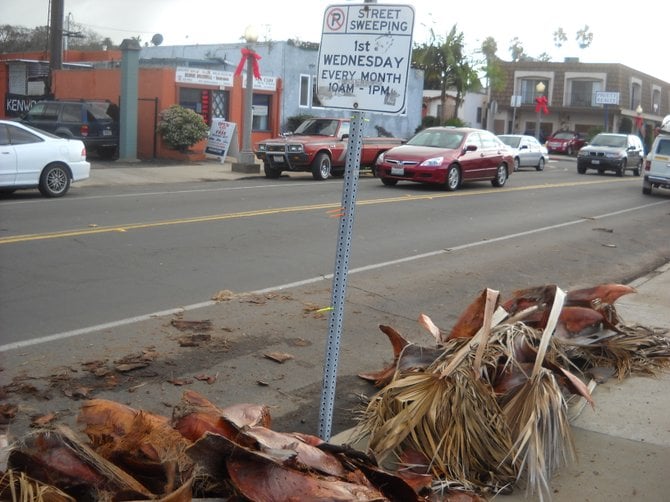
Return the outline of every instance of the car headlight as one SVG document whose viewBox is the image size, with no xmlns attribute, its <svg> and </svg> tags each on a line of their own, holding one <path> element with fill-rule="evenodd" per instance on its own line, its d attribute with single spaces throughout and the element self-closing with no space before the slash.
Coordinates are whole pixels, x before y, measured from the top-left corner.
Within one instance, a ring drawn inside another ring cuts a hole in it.
<svg viewBox="0 0 670 502">
<path fill-rule="evenodd" d="M 444 159 L 441 155 L 440 157 L 436 157 L 428 159 L 422 162 L 420 165 L 424 167 L 437 167 L 442 165 Z"/>
<path fill-rule="evenodd" d="M 303 146 L 302 144 L 289 144 L 287 147 L 287 151 L 290 153 L 301 153 L 304 151 Z"/>
<path fill-rule="evenodd" d="M 376 165 L 382 164 L 384 161 L 385 153 L 383 152 L 380 154 L 379 154 L 375 162 Z"/>
<path fill-rule="evenodd" d="M 262 152 L 266 152 L 267 150 L 267 148 L 265 144 L 259 144 L 258 147 L 258 151 Z"/>
</svg>

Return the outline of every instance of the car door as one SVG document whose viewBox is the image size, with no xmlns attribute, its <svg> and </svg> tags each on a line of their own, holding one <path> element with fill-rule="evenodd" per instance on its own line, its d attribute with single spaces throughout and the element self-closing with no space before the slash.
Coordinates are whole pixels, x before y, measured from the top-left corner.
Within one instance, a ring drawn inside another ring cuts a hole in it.
<svg viewBox="0 0 670 502">
<path fill-rule="evenodd" d="M 492 179 L 496 177 L 497 169 L 503 162 L 504 146 L 491 132 L 483 131 L 479 133 L 483 147 L 482 150 L 483 153 L 482 158 L 483 169 L 480 178 Z"/>
<path fill-rule="evenodd" d="M 464 143 L 463 150 L 459 158 L 462 174 L 464 180 L 474 179 L 478 179 L 486 169 L 486 161 L 482 143 L 479 133 L 470 133 L 467 137 Z"/>
<path fill-rule="evenodd" d="M 644 155 L 642 142 L 637 136 L 631 135 L 628 142 L 628 167 L 638 166 L 642 164 Z"/>
<path fill-rule="evenodd" d="M 13 147 L 10 143 L 8 130 L 8 126 L 4 124 L 0 124 L 0 186 L 7 187 L 13 186 L 15 183 L 17 171 L 17 165 L 16 154 Z"/>
<path fill-rule="evenodd" d="M 54 102 L 37 102 L 24 117 L 22 121 L 34 127 L 50 132 L 54 133 L 58 127 L 58 123 L 60 107 L 60 103 Z"/>
<path fill-rule="evenodd" d="M 42 168 L 51 162 L 58 159 L 61 154 L 56 147 L 51 147 L 52 143 L 47 142 L 40 137 L 24 129 L 14 126 L 8 125 L 9 139 L 11 144 L 15 151 L 17 168 L 16 177 L 16 185 L 38 185 Z"/>
<path fill-rule="evenodd" d="M 533 141 L 529 138 L 521 138 L 519 148 L 519 157 L 521 166 L 533 166 L 537 164 L 539 151 L 536 147 L 537 143 Z"/>
</svg>

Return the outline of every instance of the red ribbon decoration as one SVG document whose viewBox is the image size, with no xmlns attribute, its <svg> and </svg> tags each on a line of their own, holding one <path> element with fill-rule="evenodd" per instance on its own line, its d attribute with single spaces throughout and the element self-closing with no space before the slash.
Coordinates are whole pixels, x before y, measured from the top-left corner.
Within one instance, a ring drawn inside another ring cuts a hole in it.
<svg viewBox="0 0 670 502">
<path fill-rule="evenodd" d="M 235 72 L 235 76 L 240 75 L 249 57 L 253 57 L 253 73 L 256 80 L 261 78 L 259 66 L 258 61 L 262 58 L 256 53 L 252 49 L 242 48 L 241 50 L 242 58 L 239 63 Z"/>
<path fill-rule="evenodd" d="M 548 101 L 546 96 L 542 95 L 535 99 L 536 103 L 535 111 L 539 113 L 540 112 L 547 114 L 549 113 L 547 105 Z"/>
</svg>

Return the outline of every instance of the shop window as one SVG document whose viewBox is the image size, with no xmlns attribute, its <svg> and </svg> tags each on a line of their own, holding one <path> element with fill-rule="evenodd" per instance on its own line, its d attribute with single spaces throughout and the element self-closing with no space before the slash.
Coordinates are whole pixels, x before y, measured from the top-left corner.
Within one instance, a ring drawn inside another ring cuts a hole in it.
<svg viewBox="0 0 670 502">
<path fill-rule="evenodd" d="M 229 115 L 229 91 L 213 91 L 212 95 L 211 114 L 213 118 L 221 118 L 225 120 Z"/>
<path fill-rule="evenodd" d="M 632 79 L 631 84 L 631 94 L 630 109 L 635 110 L 641 103 L 641 97 L 642 89 L 641 82 L 637 79 Z"/>
<path fill-rule="evenodd" d="M 521 88 L 522 104 L 526 105 L 530 104 L 535 105 L 535 99 L 538 97 L 536 88 L 539 83 L 542 82 L 545 88 L 543 95 L 548 96 L 549 88 L 548 81 L 545 79 L 535 79 L 531 78 L 529 79 L 525 79 L 521 81 Z"/>
<path fill-rule="evenodd" d="M 307 75 L 300 75 L 300 82 L 299 105 L 301 107 L 308 107 L 310 100 L 310 77 Z"/>
<path fill-rule="evenodd" d="M 595 106 L 595 100 L 596 92 L 600 91 L 602 87 L 602 83 L 599 81 L 585 80 L 577 80 L 575 79 L 570 81 L 570 101 L 569 99 L 570 106 L 581 107 L 588 107 Z"/>
<path fill-rule="evenodd" d="M 252 131 L 267 131 L 270 129 L 269 120 L 271 101 L 271 96 L 266 94 L 254 94 L 252 102 Z"/>
</svg>

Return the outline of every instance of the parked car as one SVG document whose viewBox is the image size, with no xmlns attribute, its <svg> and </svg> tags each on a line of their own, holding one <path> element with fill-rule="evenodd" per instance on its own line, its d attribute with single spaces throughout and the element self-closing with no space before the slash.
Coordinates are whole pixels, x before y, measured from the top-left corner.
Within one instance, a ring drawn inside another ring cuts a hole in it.
<svg viewBox="0 0 670 502">
<path fill-rule="evenodd" d="M 587 144 L 586 137 L 580 133 L 572 131 L 558 131 L 548 138 L 546 142 L 546 146 L 549 153 L 554 153 L 565 154 L 571 156 L 578 152 L 581 148 Z"/>
<path fill-rule="evenodd" d="M 542 171 L 547 161 L 549 160 L 547 148 L 543 145 L 533 136 L 516 134 L 505 134 L 497 137 L 511 149 L 514 160 L 514 172 L 523 167 L 533 167 L 538 171 Z"/>
<path fill-rule="evenodd" d="M 596 169 L 600 175 L 605 171 L 613 171 L 619 176 L 623 176 L 626 170 L 632 170 L 634 175 L 639 177 L 644 159 L 644 148 L 641 140 L 638 136 L 631 134 L 609 133 L 598 133 L 589 144 L 579 150 L 577 158 L 577 173 L 584 174 L 589 169 Z"/>
<path fill-rule="evenodd" d="M 79 139 L 84 142 L 89 153 L 94 152 L 103 158 L 112 158 L 117 154 L 119 143 L 118 107 L 114 103 L 107 101 L 85 100 L 55 100 L 51 101 L 41 101 L 37 103 L 21 118 L 21 122 L 65 138 Z"/>
<path fill-rule="evenodd" d="M 87 179 L 90 175 L 90 165 L 86 160 L 86 148 L 81 140 L 61 138 L 41 130 L 13 121 L 0 120 L 0 193 L 11 193 L 18 189 L 38 188 L 45 197 L 60 197 L 67 193 L 72 182 Z"/>
<path fill-rule="evenodd" d="M 655 138 L 649 153 L 647 154 L 644 166 L 644 173 L 642 190 L 644 194 L 648 195 L 652 193 L 652 188 L 661 188 L 670 189 L 670 114 L 663 119 L 659 132 L 659 135 Z"/>
<path fill-rule="evenodd" d="M 255 156 L 263 162 L 265 177 L 270 178 L 278 178 L 284 171 L 311 172 L 314 179 L 324 180 L 332 176 L 343 176 L 346 165 L 346 156 L 351 124 L 348 118 L 309 118 L 302 122 L 293 133 L 276 138 L 265 140 L 256 145 Z M 359 163 L 361 168 L 371 167 L 374 175 L 374 163 L 380 153 L 404 142 L 403 138 L 383 137 L 368 137 L 362 139 Z"/>
<path fill-rule="evenodd" d="M 432 127 L 420 131 L 403 145 L 397 146 L 379 155 L 376 164 L 377 175 L 385 185 L 392 186 L 401 181 L 408 181 L 440 185 L 451 191 L 458 189 L 462 182 L 488 180 L 496 187 L 502 187 L 513 170 L 514 160 L 508 147 L 491 132 L 472 128 Z"/>
</svg>

